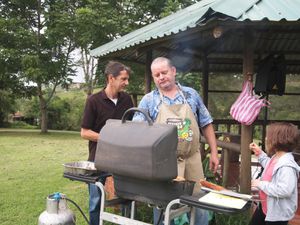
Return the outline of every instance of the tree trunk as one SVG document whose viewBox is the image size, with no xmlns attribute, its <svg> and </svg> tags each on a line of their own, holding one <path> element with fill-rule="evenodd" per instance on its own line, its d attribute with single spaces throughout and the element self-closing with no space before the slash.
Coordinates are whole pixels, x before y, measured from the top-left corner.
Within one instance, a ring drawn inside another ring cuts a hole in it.
<svg viewBox="0 0 300 225">
<path fill-rule="evenodd" d="M 0 127 L 4 127 L 4 123 L 5 115 L 4 113 L 0 112 Z"/>
<path fill-rule="evenodd" d="M 80 62 L 83 70 L 85 82 L 86 84 L 86 92 L 88 96 L 92 94 L 93 93 L 94 85 L 94 77 L 96 66 L 97 63 L 96 63 L 94 58 L 89 55 L 89 51 L 87 49 L 83 48 L 81 48 L 81 58 Z"/>
<path fill-rule="evenodd" d="M 46 101 L 43 96 L 42 93 L 41 89 L 38 90 L 40 90 L 38 96 L 39 96 L 40 110 L 41 116 L 40 120 L 41 128 L 41 133 L 47 133 L 48 131 L 47 125 L 48 121 L 47 110 L 47 106 Z"/>
<path fill-rule="evenodd" d="M 93 92 L 93 84 L 92 80 L 89 80 L 87 84 L 87 95 L 90 96 Z"/>
</svg>

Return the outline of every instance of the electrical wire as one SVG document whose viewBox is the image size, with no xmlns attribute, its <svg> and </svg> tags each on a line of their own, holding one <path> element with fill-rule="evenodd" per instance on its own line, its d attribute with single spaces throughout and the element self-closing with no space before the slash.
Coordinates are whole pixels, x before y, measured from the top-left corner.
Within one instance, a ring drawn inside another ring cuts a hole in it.
<svg viewBox="0 0 300 225">
<path fill-rule="evenodd" d="M 77 207 L 77 208 L 83 216 L 88 225 L 90 225 L 90 221 L 88 220 L 86 216 L 83 212 L 82 209 L 77 205 L 79 204 L 77 204 L 72 200 L 68 198 L 65 198 L 66 200 L 70 202 Z"/>
</svg>

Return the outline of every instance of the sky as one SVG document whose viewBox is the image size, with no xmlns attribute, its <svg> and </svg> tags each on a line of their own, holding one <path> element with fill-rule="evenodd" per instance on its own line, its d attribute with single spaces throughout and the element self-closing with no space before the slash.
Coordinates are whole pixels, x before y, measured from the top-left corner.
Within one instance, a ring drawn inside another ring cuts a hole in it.
<svg viewBox="0 0 300 225">
<path fill-rule="evenodd" d="M 78 67 L 76 67 L 76 76 L 72 76 L 70 77 L 73 81 L 73 83 L 84 83 L 84 76 L 82 68 Z"/>
<path fill-rule="evenodd" d="M 80 66 L 76 66 L 74 69 L 76 70 L 76 76 L 72 76 L 70 77 L 73 81 L 75 83 L 79 83 L 77 82 L 84 83 L 84 75 L 83 70 Z M 79 49 L 74 50 L 71 54 L 71 57 L 75 58 L 74 59 L 74 61 L 76 61 L 80 60 L 80 53 Z"/>
</svg>

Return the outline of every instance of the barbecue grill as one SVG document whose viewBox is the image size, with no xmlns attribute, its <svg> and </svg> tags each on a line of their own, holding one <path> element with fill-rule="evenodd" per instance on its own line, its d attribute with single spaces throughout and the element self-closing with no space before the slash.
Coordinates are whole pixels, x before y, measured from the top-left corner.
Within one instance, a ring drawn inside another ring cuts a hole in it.
<svg viewBox="0 0 300 225">
<path fill-rule="evenodd" d="M 241 210 L 221 207 L 214 205 L 199 202 L 198 198 L 206 194 L 198 190 L 197 196 L 193 196 L 194 181 L 177 181 L 173 179 L 177 177 L 177 159 L 176 155 L 177 147 L 177 128 L 175 125 L 161 124 L 153 124 L 146 112 L 136 108 L 132 108 L 124 113 L 122 120 L 108 120 L 105 126 L 102 128 L 100 138 L 97 145 L 95 160 L 95 168 L 100 171 L 105 171 L 109 174 L 113 174 L 116 195 L 122 199 L 131 200 L 133 205 L 135 200 L 137 201 L 165 208 L 165 225 L 169 224 L 169 220 L 185 212 L 191 211 L 191 224 L 193 224 L 194 207 L 198 207 L 224 213 L 233 213 L 240 212 L 249 208 L 249 203 Z M 130 219 L 104 212 L 105 204 L 105 192 L 102 184 L 92 177 L 94 175 L 69 174 L 68 169 L 64 176 L 70 179 L 96 183 L 102 193 L 100 215 L 100 225 L 106 220 L 115 223 L 122 224 L 136 224 L 145 225 L 145 223 L 134 220 L 134 213 L 131 214 L 132 223 Z M 126 121 L 126 115 L 131 111 L 137 111 L 143 113 L 148 122 L 138 122 Z M 175 205 L 180 205 L 180 207 L 174 211 L 171 216 L 171 208 Z M 134 211 L 134 205 L 131 210 Z"/>
<path fill-rule="evenodd" d="M 108 120 L 105 126 L 102 128 L 100 137 L 98 141 L 95 160 L 95 167 L 100 170 L 109 172 L 113 174 L 115 187 L 116 195 L 127 199 L 139 201 L 158 206 L 164 207 L 172 200 L 184 194 L 189 195 L 193 194 L 194 182 L 190 181 L 173 181 L 177 176 L 177 159 L 176 155 L 178 138 L 177 135 L 177 128 L 175 125 L 163 124 L 153 124 L 152 121 L 143 110 L 135 108 L 125 112 L 122 120 Z M 133 111 L 137 111 L 144 114 L 148 122 L 138 122 L 126 121 L 126 116 Z"/>
</svg>

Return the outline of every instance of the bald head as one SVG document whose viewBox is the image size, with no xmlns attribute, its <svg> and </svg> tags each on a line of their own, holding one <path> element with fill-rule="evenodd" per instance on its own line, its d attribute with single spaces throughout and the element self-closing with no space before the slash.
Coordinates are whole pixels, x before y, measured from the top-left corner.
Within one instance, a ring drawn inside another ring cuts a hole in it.
<svg viewBox="0 0 300 225">
<path fill-rule="evenodd" d="M 153 79 L 155 84 L 156 84 L 157 88 L 164 92 L 165 95 L 168 92 L 172 92 L 177 89 L 176 88 L 176 83 L 175 79 L 176 73 L 176 69 L 172 64 L 172 62 L 167 58 L 163 57 L 159 57 L 155 59 L 154 59 L 151 65 L 151 70 Z"/>
<path fill-rule="evenodd" d="M 173 65 L 170 59 L 169 59 L 165 57 L 158 57 L 156 58 L 152 61 L 151 68 L 152 71 L 153 66 L 157 64 L 164 63 L 168 63 L 166 64 L 170 67 L 173 67 Z"/>
</svg>

